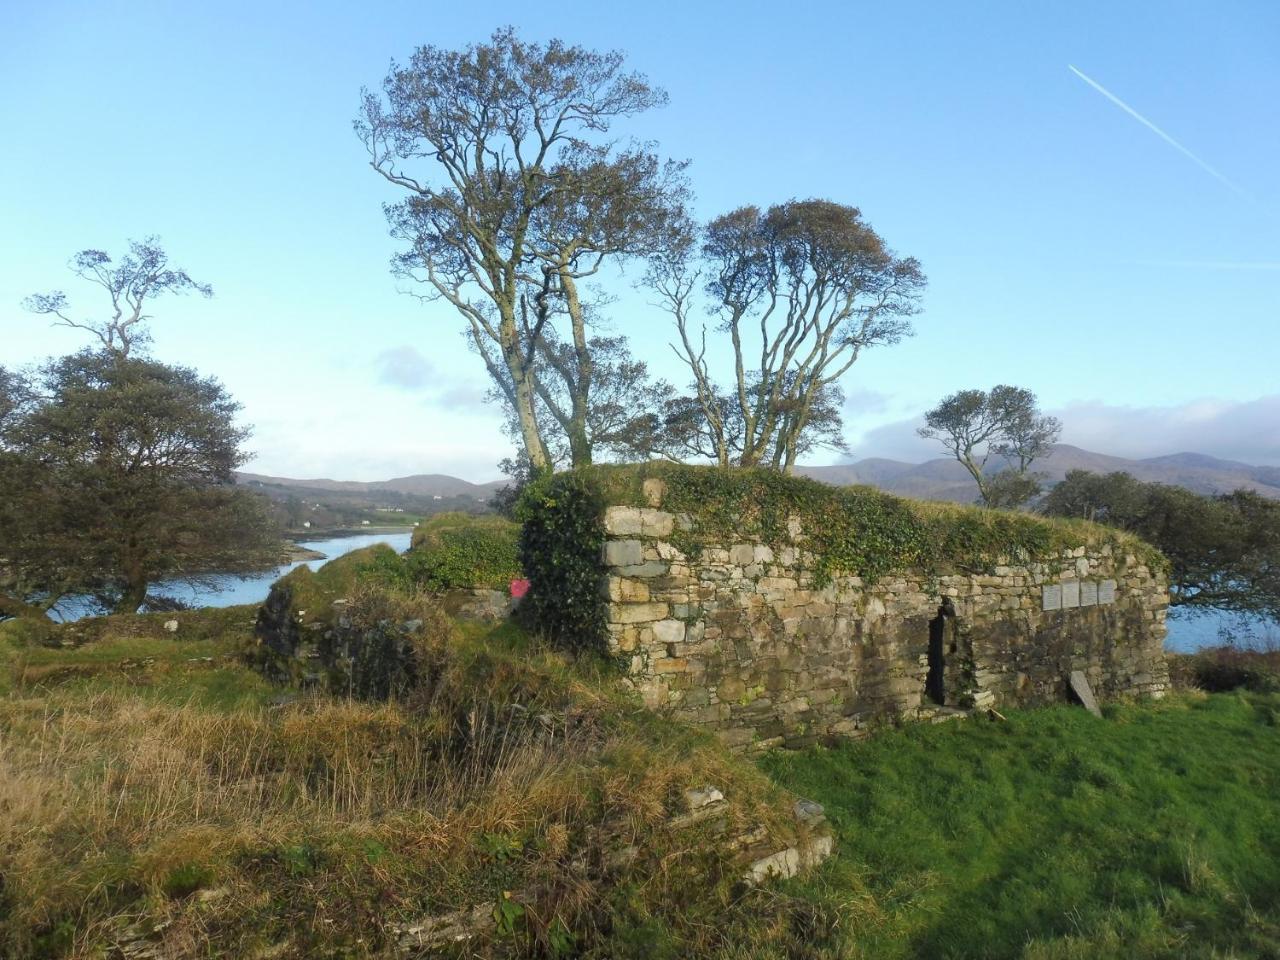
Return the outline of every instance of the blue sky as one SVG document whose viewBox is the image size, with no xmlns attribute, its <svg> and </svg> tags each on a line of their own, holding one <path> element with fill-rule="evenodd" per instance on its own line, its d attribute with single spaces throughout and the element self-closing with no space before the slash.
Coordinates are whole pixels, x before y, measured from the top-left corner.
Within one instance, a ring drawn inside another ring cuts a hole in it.
<svg viewBox="0 0 1280 960">
<path fill-rule="evenodd" d="M 395 195 L 370 169 L 350 127 L 362 85 L 377 87 L 389 63 L 421 44 L 461 47 L 510 22 L 527 37 L 626 50 L 630 64 L 670 92 L 670 105 L 622 128 L 688 160 L 700 216 L 803 196 L 853 203 L 899 252 L 919 257 L 931 281 L 912 341 L 863 356 L 848 378 L 848 436 L 858 456 L 928 457 L 910 429 L 921 411 L 952 390 L 1007 381 L 1030 387 L 1065 423 L 1064 440 L 1114 455 L 1147 456 L 1187 449 L 1256 462 L 1280 463 L 1280 59 L 1280 6 L 1269 2 L 1167 3 L 711 3 L 450 5 L 435 3 L 6 3 L 0 6 L 0 230 L 0 363 L 18 365 L 80 346 L 82 339 L 20 309 L 27 293 L 62 287 L 87 315 L 95 301 L 64 269 L 68 256 L 85 246 L 121 251 L 127 238 L 158 233 L 175 261 L 215 288 L 215 298 L 159 301 L 154 353 L 221 378 L 244 405 L 258 471 L 367 480 L 426 471 L 490 480 L 508 449 L 497 412 L 483 405 L 484 375 L 450 309 L 402 294 L 386 268 L 393 249 L 379 205 Z M 666 319 L 630 288 L 635 270 L 614 285 L 613 325 L 659 373 L 679 381 Z M 1071 63 L 1220 174 L 1213 175 L 1068 70 Z"/>
</svg>

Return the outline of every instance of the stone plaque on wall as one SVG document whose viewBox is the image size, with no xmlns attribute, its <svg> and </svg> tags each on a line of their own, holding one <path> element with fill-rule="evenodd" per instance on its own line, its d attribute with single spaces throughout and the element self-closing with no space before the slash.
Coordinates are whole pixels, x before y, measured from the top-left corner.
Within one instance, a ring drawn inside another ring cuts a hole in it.
<svg viewBox="0 0 1280 960">
<path fill-rule="evenodd" d="M 1062 603 L 1062 592 L 1061 585 L 1055 584 L 1042 586 L 1042 609 L 1046 611 L 1061 609 Z"/>
<path fill-rule="evenodd" d="M 1099 591 L 1097 582 L 1091 581 L 1082 581 L 1080 584 L 1080 606 L 1092 606 L 1098 604 L 1098 599 Z"/>
<path fill-rule="evenodd" d="M 1080 604 L 1080 585 L 1079 581 L 1065 581 L 1061 584 L 1062 590 L 1062 607 L 1065 609 L 1078 607 Z"/>
<path fill-rule="evenodd" d="M 1116 580 L 1104 580 L 1099 584 L 1097 600 L 1098 604 L 1111 604 L 1115 602 Z"/>
</svg>

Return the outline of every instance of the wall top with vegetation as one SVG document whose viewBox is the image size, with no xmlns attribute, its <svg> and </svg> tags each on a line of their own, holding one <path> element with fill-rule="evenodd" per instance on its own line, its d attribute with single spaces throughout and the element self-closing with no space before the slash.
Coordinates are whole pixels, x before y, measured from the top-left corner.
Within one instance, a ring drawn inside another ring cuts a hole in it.
<svg viewBox="0 0 1280 960">
<path fill-rule="evenodd" d="M 703 544 L 746 539 L 777 546 L 793 539 L 797 523 L 814 558 L 814 573 L 820 582 L 842 574 L 873 581 L 892 570 L 915 569 L 934 574 L 955 571 L 979 572 L 1010 562 L 1061 558 L 1083 546 L 1091 550 L 1107 547 L 1163 572 L 1166 562 L 1156 549 L 1131 534 L 1081 520 L 1052 519 L 1026 513 L 903 499 L 866 486 L 837 487 L 772 471 L 685 466 L 666 462 L 637 465 L 591 467 L 583 471 L 600 487 L 600 501 L 610 506 L 657 507 L 676 518 L 669 540 L 686 553 L 695 553 Z"/>
</svg>

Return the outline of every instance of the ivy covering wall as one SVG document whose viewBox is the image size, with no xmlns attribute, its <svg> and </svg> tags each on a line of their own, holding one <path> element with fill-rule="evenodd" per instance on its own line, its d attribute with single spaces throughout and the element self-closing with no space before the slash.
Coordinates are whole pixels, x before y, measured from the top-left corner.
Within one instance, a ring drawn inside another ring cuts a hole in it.
<svg viewBox="0 0 1280 960">
<path fill-rule="evenodd" d="M 926 572 L 981 571 L 1012 560 L 1049 557 L 1071 547 L 1109 545 L 1134 555 L 1158 570 L 1167 567 L 1164 558 L 1153 547 L 1126 533 L 1083 521 L 1052 519 L 1029 513 L 900 498 L 868 486 L 838 487 L 769 470 L 702 467 L 661 463 L 617 467 L 599 466 L 587 469 L 608 505 L 648 506 L 643 481 L 656 478 L 663 482 L 661 509 L 680 518 L 672 542 L 693 557 L 704 543 L 740 539 L 775 545 L 788 541 L 788 522 L 798 518 L 820 582 L 838 575 L 855 575 L 871 583 L 892 570 L 917 570 Z"/>
<path fill-rule="evenodd" d="M 530 624 L 563 649 L 605 650 L 605 601 L 602 594 L 602 515 L 607 506 L 652 506 L 644 481 L 662 480 L 661 509 L 678 517 L 672 543 L 689 557 L 697 557 L 703 545 L 739 541 L 781 544 L 790 541 L 789 525 L 798 521 L 813 562 L 816 586 L 839 576 L 860 576 L 868 585 L 894 570 L 913 570 L 932 575 L 989 570 L 999 565 L 1054 557 L 1082 545 L 1110 547 L 1163 571 L 1166 561 L 1156 550 L 1130 534 L 1083 521 L 1051 519 L 1028 513 L 904 499 L 866 486 L 837 487 L 772 471 L 654 463 L 624 466 L 595 466 L 557 474 L 531 484 L 517 509 L 523 522 L 518 559 L 532 582 L 523 610 Z"/>
</svg>

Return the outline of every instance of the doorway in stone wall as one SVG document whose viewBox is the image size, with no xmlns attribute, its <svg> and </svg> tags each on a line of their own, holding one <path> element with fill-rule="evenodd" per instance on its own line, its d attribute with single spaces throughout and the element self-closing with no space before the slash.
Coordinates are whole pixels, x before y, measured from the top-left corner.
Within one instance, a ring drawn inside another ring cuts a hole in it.
<svg viewBox="0 0 1280 960">
<path fill-rule="evenodd" d="M 942 706 L 946 704 L 946 680 L 947 656 L 956 652 L 954 642 L 949 642 L 949 635 L 954 632 L 948 629 L 948 621 L 955 617 L 955 609 L 950 600 L 946 598 L 938 608 L 936 616 L 929 623 L 929 640 L 927 652 L 927 670 L 925 686 L 925 694 L 928 700 L 937 705 Z"/>
</svg>

